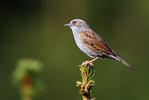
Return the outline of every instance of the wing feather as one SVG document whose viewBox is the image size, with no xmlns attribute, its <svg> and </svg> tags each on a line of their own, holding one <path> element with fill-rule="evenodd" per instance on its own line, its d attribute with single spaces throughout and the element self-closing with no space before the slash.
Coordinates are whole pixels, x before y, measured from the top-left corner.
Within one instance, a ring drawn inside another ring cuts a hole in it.
<svg viewBox="0 0 149 100">
<path fill-rule="evenodd" d="M 86 30 L 79 32 L 79 33 L 81 37 L 81 39 L 86 46 L 90 49 L 96 52 L 98 52 L 102 53 L 106 55 L 115 55 L 115 53 L 104 41 L 100 36 L 93 31 L 91 30 Z"/>
</svg>

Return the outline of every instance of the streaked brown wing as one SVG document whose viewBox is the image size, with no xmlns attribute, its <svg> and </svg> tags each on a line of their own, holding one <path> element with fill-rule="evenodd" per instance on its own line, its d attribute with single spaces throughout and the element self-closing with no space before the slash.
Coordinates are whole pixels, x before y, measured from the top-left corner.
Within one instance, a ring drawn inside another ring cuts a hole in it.
<svg viewBox="0 0 149 100">
<path fill-rule="evenodd" d="M 86 43 L 86 46 L 89 46 L 87 47 L 94 51 L 99 52 L 101 52 L 109 55 L 113 55 L 113 51 L 103 40 L 100 36 L 91 30 L 87 30 L 79 32 L 80 35 L 82 40 L 84 43 L 85 45 Z"/>
</svg>

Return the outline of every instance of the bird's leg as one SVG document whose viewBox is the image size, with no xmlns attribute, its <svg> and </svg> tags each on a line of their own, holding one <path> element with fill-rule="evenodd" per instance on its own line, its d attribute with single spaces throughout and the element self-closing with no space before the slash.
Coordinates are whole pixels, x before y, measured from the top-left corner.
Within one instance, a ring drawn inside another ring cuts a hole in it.
<svg viewBox="0 0 149 100">
<path fill-rule="evenodd" d="M 91 63 L 100 58 L 97 57 L 89 61 Z"/>
<path fill-rule="evenodd" d="M 85 65 L 83 66 L 91 65 L 89 66 L 94 66 L 93 63 L 95 60 L 100 59 L 97 57 L 89 61 L 85 61 L 83 64 Z"/>
</svg>

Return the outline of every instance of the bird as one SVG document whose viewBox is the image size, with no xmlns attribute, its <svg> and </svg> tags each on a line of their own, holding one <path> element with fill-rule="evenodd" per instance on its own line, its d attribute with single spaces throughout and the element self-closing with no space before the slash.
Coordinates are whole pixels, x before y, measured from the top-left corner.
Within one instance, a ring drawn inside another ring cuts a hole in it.
<svg viewBox="0 0 149 100">
<path fill-rule="evenodd" d="M 136 69 L 130 65 L 123 59 L 108 45 L 97 33 L 93 31 L 85 21 L 81 19 L 75 19 L 71 20 L 68 24 L 64 24 L 64 26 L 69 27 L 71 28 L 74 38 L 75 41 L 80 50 L 90 57 L 93 58 L 93 59 L 87 62 L 86 65 L 89 64 L 93 65 L 92 63 L 98 59 L 108 58 L 113 59 L 119 61 L 125 65 L 129 68 L 134 71 Z"/>
</svg>

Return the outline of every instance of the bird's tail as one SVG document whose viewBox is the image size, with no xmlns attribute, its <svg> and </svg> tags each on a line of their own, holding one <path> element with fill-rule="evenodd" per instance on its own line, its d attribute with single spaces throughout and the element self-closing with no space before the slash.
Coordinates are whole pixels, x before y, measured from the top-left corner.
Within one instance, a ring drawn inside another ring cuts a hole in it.
<svg viewBox="0 0 149 100">
<path fill-rule="evenodd" d="M 122 63 L 132 70 L 135 71 L 135 68 L 130 65 L 124 60 L 119 56 L 118 55 L 115 57 L 114 58 Z"/>
</svg>

